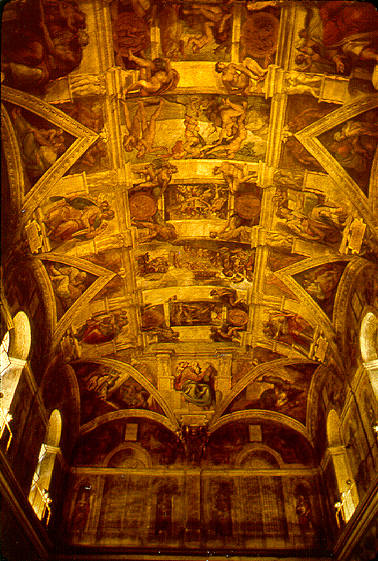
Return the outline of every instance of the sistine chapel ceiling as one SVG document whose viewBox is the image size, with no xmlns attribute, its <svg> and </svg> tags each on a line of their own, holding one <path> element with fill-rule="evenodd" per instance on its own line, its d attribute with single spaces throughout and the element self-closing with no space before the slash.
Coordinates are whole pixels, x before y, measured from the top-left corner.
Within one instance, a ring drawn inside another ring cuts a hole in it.
<svg viewBox="0 0 378 561">
<path fill-rule="evenodd" d="M 369 279 L 376 257 L 377 138 L 378 95 L 376 34 L 378 16 L 372 4 L 352 2 L 109 0 L 13 0 L 5 6 L 2 18 L 2 111 L 4 199 L 8 210 L 3 234 L 10 292 L 18 290 L 33 297 L 36 285 L 47 312 L 41 329 L 51 365 L 58 358 L 69 367 L 76 388 L 79 426 L 72 453 L 73 472 L 80 475 L 101 466 L 178 471 L 214 468 L 222 478 L 205 480 L 204 493 L 215 512 L 228 512 L 231 491 L 225 474 L 249 466 L 251 450 L 258 450 L 256 464 L 308 470 L 318 463 L 324 449 L 323 397 L 337 409 L 342 401 L 343 381 L 357 359 L 351 350 L 357 336 L 358 311 L 345 307 L 352 286 L 360 307 L 372 304 L 376 287 Z M 156 545 L 165 540 L 164 497 L 179 494 L 179 476 L 167 475 L 155 516 L 163 520 L 161 528 L 147 538 Z M 206 539 L 215 546 L 231 542 L 228 518 L 221 515 Z M 188 538 L 172 534 L 173 543 L 198 544 L 201 540 L 194 524 Z M 86 501 L 82 475 L 72 487 L 72 496 Z M 118 535 L 97 531 L 98 543 L 117 543 Z M 137 498 L 146 484 L 142 476 L 129 484 Z M 107 521 L 114 504 L 109 500 L 97 515 Z M 129 544 L 142 544 L 148 539 L 129 530 Z M 118 485 L 106 482 L 104 494 L 114 499 Z M 61 371 L 56 368 L 52 391 L 59 391 Z M 136 528 L 141 513 L 128 504 Z M 243 545 L 253 528 L 240 530 Z M 75 529 L 73 543 L 86 539 Z M 74 517 L 73 506 L 67 507 L 66 518 Z M 297 499 L 307 492 L 292 490 Z"/>
</svg>

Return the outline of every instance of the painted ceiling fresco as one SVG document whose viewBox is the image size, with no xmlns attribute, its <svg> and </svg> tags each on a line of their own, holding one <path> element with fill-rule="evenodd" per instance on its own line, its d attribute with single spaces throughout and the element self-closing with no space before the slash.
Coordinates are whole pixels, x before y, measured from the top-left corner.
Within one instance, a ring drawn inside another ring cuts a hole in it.
<svg viewBox="0 0 378 561">
<path fill-rule="evenodd" d="M 282 464 L 311 465 L 316 456 L 318 396 L 326 390 L 330 366 L 335 388 L 343 377 L 345 351 L 353 363 L 353 346 L 344 338 L 357 339 L 356 331 L 345 335 L 334 309 L 342 310 L 345 287 L 357 270 L 369 269 L 376 259 L 377 129 L 378 106 L 375 38 L 378 16 L 372 4 L 351 2 L 223 1 L 117 0 L 13 1 L 5 7 L 2 26 L 2 115 L 4 155 L 10 183 L 9 212 L 13 243 L 22 248 L 48 308 L 47 330 L 52 356 L 61 355 L 74 371 L 80 396 L 81 433 L 73 460 L 76 465 L 107 465 L 109 453 L 127 439 L 138 443 L 138 453 L 128 451 L 114 466 L 197 465 L 248 466 L 246 448 L 252 441 L 274 450 Z M 356 33 L 361 39 L 357 47 L 352 38 Z M 366 304 L 374 297 L 365 293 Z"/>
</svg>

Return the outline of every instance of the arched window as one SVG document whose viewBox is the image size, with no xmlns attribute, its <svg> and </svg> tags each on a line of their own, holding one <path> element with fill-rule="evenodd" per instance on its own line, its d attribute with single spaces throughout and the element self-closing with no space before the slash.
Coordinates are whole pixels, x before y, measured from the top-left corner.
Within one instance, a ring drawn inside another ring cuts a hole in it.
<svg viewBox="0 0 378 561">
<path fill-rule="evenodd" d="M 365 315 L 361 323 L 360 340 L 360 345 L 362 358 L 365 364 L 366 363 L 378 360 L 378 320 L 376 316 L 372 311 L 368 311 Z"/>
<path fill-rule="evenodd" d="M 9 343 L 10 339 L 9 335 L 9 331 L 8 330 L 5 334 L 1 343 L 0 350 L 0 374 L 1 376 L 6 369 L 7 369 L 10 364 L 9 355 Z"/>
<path fill-rule="evenodd" d="M 31 343 L 31 330 L 30 323 L 28 317 L 25 312 L 19 311 L 13 319 L 14 329 L 14 337 L 10 342 L 10 354 L 12 358 L 21 361 L 25 361 L 28 357 L 30 351 Z"/>
<path fill-rule="evenodd" d="M 12 417 L 4 406 L 3 403 L 4 394 L 3 391 L 3 385 L 0 377 L 1 382 L 0 391 L 0 398 L 1 402 L 0 413 L 0 439 L 3 439 L 3 435 L 7 430 L 6 443 L 6 450 L 9 447 L 12 435 L 10 426 L 9 424 L 12 419 Z M 7 331 L 2 340 L 0 350 L 0 376 L 2 376 L 10 365 L 9 354 L 9 331 Z"/>
<path fill-rule="evenodd" d="M 13 325 L 5 335 L 1 343 L 1 360 L 0 375 L 1 379 L 0 396 L 0 438 L 7 438 L 6 448 L 8 448 L 11 441 L 12 435 L 10 424 L 12 418 L 9 411 L 20 377 L 30 351 L 31 341 L 31 331 L 29 319 L 23 311 L 19 311 L 11 321 Z M 7 433 L 6 437 L 3 435 Z"/>
<path fill-rule="evenodd" d="M 330 456 L 333 464 L 339 495 L 339 500 L 335 503 L 337 523 L 340 524 L 340 517 L 344 522 L 348 522 L 355 510 L 359 501 L 357 489 L 352 474 L 348 458 L 347 451 L 341 436 L 341 425 L 339 417 L 335 410 L 331 410 L 328 415 L 327 422 L 327 433 Z"/>
<path fill-rule="evenodd" d="M 378 319 L 376 313 L 370 310 L 366 312 L 361 322 L 360 339 L 360 346 L 362 359 L 364 363 L 364 366 L 368 374 L 376 398 L 378 399 Z"/>
<path fill-rule="evenodd" d="M 35 470 L 29 495 L 29 501 L 39 519 L 48 523 L 50 515 L 50 506 L 51 500 L 49 496 L 49 488 L 54 468 L 56 456 L 59 451 L 59 447 L 61 432 L 61 425 L 62 425 L 60 412 L 56 409 L 51 413 L 47 429 L 45 441 L 41 446 L 37 466 Z"/>
</svg>

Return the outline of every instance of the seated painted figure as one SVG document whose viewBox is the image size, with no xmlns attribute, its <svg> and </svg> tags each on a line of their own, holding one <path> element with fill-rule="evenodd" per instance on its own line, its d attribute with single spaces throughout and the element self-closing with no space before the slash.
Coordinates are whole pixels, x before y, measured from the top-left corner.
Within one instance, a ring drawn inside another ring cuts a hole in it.
<svg viewBox="0 0 378 561">
<path fill-rule="evenodd" d="M 80 65 L 83 54 L 83 49 L 88 43 L 88 36 L 85 31 L 86 25 L 86 17 L 74 0 L 68 2 L 48 0 L 42 0 L 38 2 L 33 0 L 29 2 L 20 3 L 17 8 L 17 22 L 9 21 L 4 24 L 2 43 L 3 48 L 2 57 L 2 67 L 5 77 L 5 84 L 33 93 L 43 93 L 50 81 L 67 75 Z"/>
<path fill-rule="evenodd" d="M 44 222 L 47 229 L 47 235 L 52 241 L 60 242 L 70 240 L 87 240 L 92 239 L 106 229 L 108 221 L 113 219 L 115 215 L 108 202 L 104 200 L 99 203 L 86 197 L 76 196 L 67 197 L 59 196 L 54 196 L 49 198 L 53 204 L 47 211 Z"/>
<path fill-rule="evenodd" d="M 176 377 L 174 384 L 175 389 L 183 392 L 187 401 L 196 405 L 206 407 L 211 406 L 214 401 L 214 379 L 215 369 L 210 363 L 203 369 L 198 362 L 181 362 L 177 368 Z"/>
<path fill-rule="evenodd" d="M 127 313 L 124 309 L 117 312 L 108 314 L 100 312 L 99 314 L 92 315 L 92 317 L 87 319 L 84 325 L 80 327 L 76 334 L 77 339 L 83 343 L 90 344 L 99 344 L 111 341 L 120 334 L 121 330 L 128 325 L 128 320 Z"/>
</svg>

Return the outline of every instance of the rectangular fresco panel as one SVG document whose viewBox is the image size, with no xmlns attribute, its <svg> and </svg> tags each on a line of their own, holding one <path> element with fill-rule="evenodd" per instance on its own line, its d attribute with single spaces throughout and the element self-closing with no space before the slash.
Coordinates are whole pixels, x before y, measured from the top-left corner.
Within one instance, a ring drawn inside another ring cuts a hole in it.
<svg viewBox="0 0 378 561">
<path fill-rule="evenodd" d="M 71 521 L 77 518 L 77 512 L 83 499 L 79 489 L 76 493 L 76 504 L 72 505 L 67 523 L 73 543 L 93 545 L 106 543 L 116 546 L 121 543 L 128 546 L 162 544 L 169 548 L 180 547 L 194 548 L 199 547 L 217 548 L 250 547 L 284 547 L 296 540 L 298 544 L 315 546 L 322 538 L 317 529 L 321 514 L 316 511 L 312 487 L 316 483 L 312 476 L 299 478 L 244 474 L 235 477 L 195 472 L 187 476 L 172 474 L 168 476 L 127 472 L 122 475 L 90 476 L 97 479 L 97 483 L 92 482 L 93 487 L 100 485 L 102 500 L 95 507 L 98 511 L 87 513 L 81 532 L 74 531 Z M 97 519 L 98 529 L 95 534 L 86 531 L 89 527 L 88 521 Z M 201 491 L 205 497 L 203 509 L 198 509 L 199 504 L 194 496 Z M 289 504 L 284 505 L 284 495 L 295 494 Z M 186 507 L 189 525 L 184 526 Z"/>
<path fill-rule="evenodd" d="M 189 159 L 196 158 L 205 159 L 228 158 L 254 162 L 265 158 L 270 109 L 270 102 L 263 98 L 250 96 L 244 100 L 238 96 L 200 95 L 193 96 L 168 94 L 158 98 L 146 98 L 137 101 L 133 98 L 123 102 L 125 128 L 126 132 L 123 139 L 123 144 L 127 161 L 134 163 L 152 160 L 157 157 L 180 159 Z"/>
<path fill-rule="evenodd" d="M 224 186 L 209 184 L 203 184 L 199 185 L 175 185 L 165 192 L 165 215 L 167 220 L 193 219 L 197 220 L 202 219 L 210 219 L 214 218 L 225 219 L 227 215 L 228 197 L 228 189 Z"/>
</svg>

